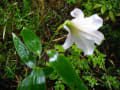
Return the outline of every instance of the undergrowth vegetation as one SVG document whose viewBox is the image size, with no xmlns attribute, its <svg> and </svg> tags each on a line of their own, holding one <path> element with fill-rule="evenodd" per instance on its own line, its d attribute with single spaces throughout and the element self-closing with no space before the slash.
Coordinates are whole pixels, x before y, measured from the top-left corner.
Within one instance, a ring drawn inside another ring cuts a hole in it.
<svg viewBox="0 0 120 90">
<path fill-rule="evenodd" d="M 81 87 L 84 90 L 100 90 L 119 90 L 120 88 L 120 41 L 120 0 L 0 0 L 0 90 L 4 90 L 8 89 L 13 90 L 34 90 L 32 89 L 39 90 L 79 90 Z M 57 34 L 56 32 L 57 28 L 62 24 L 68 19 L 71 19 L 70 13 L 74 8 L 78 8 L 82 9 L 86 17 L 88 17 L 96 13 L 103 18 L 104 22 L 103 26 L 99 30 L 105 35 L 105 39 L 100 46 L 95 45 L 95 50 L 92 55 L 84 56 L 83 51 L 76 46 L 78 45 L 72 45 L 72 47 L 66 50 L 63 49 L 62 45 L 66 39 L 67 33 L 63 28 Z M 57 62 L 53 62 L 56 56 L 58 58 Z"/>
</svg>

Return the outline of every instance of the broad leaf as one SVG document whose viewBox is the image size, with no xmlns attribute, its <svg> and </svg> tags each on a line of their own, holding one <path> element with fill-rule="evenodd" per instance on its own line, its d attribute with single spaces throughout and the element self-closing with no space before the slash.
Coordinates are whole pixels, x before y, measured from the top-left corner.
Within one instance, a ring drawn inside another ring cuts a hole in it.
<svg viewBox="0 0 120 90">
<path fill-rule="evenodd" d="M 29 30 L 25 29 L 23 29 L 21 33 L 21 34 L 23 38 L 25 43 L 30 50 L 35 54 L 39 56 L 40 56 L 42 49 L 42 47 L 39 39 L 35 34 L 35 33 Z"/>
<path fill-rule="evenodd" d="M 22 81 L 17 90 L 46 90 L 45 79 L 45 77 L 43 72 L 40 68 L 36 68 L 34 69 L 33 69 L 32 73 L 30 74 L 32 75 L 30 75 Z"/>
<path fill-rule="evenodd" d="M 47 67 L 43 68 L 43 69 L 45 76 L 49 76 L 53 71 L 53 68 L 51 67 Z"/>
<path fill-rule="evenodd" d="M 32 68 L 36 66 L 36 62 L 35 57 L 32 56 L 29 51 L 26 47 L 17 36 L 13 33 L 12 36 L 13 34 L 13 39 L 16 50 L 21 59 L 28 67 Z"/>
<path fill-rule="evenodd" d="M 48 61 L 50 61 L 52 66 L 56 71 L 63 79 L 67 85 L 71 88 L 73 89 L 71 90 L 87 90 L 87 88 L 82 81 L 75 71 L 72 67 L 72 65 L 69 60 L 66 59 L 63 55 L 59 55 L 56 51 L 49 51 L 48 54 L 50 58 L 50 60 Z"/>
</svg>

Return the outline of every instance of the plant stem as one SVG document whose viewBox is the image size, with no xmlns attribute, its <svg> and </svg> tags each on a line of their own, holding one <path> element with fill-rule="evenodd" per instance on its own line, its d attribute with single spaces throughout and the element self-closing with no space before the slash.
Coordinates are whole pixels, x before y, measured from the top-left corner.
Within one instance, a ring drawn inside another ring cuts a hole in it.
<svg viewBox="0 0 120 90">
<path fill-rule="evenodd" d="M 66 25 L 71 21 L 67 20 L 65 22 L 59 26 L 54 34 L 51 39 L 49 43 L 49 46 L 53 40 L 58 33 L 64 26 L 65 25 Z"/>
</svg>

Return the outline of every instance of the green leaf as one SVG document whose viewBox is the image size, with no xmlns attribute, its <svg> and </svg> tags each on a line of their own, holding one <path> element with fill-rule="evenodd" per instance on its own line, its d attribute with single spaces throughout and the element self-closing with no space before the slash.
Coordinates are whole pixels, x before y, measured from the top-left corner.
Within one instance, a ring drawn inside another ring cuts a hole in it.
<svg viewBox="0 0 120 90">
<path fill-rule="evenodd" d="M 84 3 L 83 5 L 87 10 L 91 10 L 92 8 L 92 3 L 90 2 L 86 2 L 88 3 Z"/>
<path fill-rule="evenodd" d="M 104 14 L 106 10 L 106 7 L 103 5 L 101 8 L 101 13 Z"/>
<path fill-rule="evenodd" d="M 36 62 L 35 57 L 32 56 L 29 51 L 26 47 L 17 36 L 13 33 L 12 33 L 14 44 L 17 52 L 21 59 L 28 67 L 32 68 L 36 66 Z"/>
<path fill-rule="evenodd" d="M 15 74 L 11 68 L 7 66 L 6 67 L 7 72 L 8 72 L 14 76 L 15 76 Z"/>
<path fill-rule="evenodd" d="M 116 21 L 116 20 L 114 15 L 112 11 L 109 11 L 109 16 L 113 23 L 114 22 Z"/>
<path fill-rule="evenodd" d="M 72 65 L 68 59 L 67 61 L 67 57 L 66 59 L 63 55 L 59 55 L 56 51 L 56 54 L 54 50 L 52 51 L 48 51 L 48 54 L 50 58 L 49 60 L 51 64 L 51 65 L 56 71 L 63 79 L 67 85 L 71 88 L 73 89 L 71 90 L 89 90 L 87 88 L 82 81 L 75 71 L 72 67 Z"/>
<path fill-rule="evenodd" d="M 45 76 L 49 76 L 53 71 L 53 68 L 51 67 L 47 67 L 43 68 L 43 69 Z"/>
<path fill-rule="evenodd" d="M 64 48 L 60 45 L 54 45 L 55 49 L 56 49 L 60 52 L 65 52 Z"/>
<path fill-rule="evenodd" d="M 67 0 L 68 5 L 69 4 L 73 3 L 74 5 L 76 2 L 76 0 Z"/>
<path fill-rule="evenodd" d="M 27 9 L 30 5 L 31 4 L 27 1 L 29 0 L 23 0 L 24 4 L 24 7 Z"/>
<path fill-rule="evenodd" d="M 97 4 L 92 8 L 94 9 L 98 8 L 102 6 L 101 4 Z"/>
<path fill-rule="evenodd" d="M 35 54 L 39 56 L 40 56 L 42 49 L 42 47 L 39 39 L 35 34 L 35 33 L 29 30 L 25 29 L 23 29 L 21 33 L 21 34 L 23 38 L 25 43 L 29 49 L 30 50 Z"/>
<path fill-rule="evenodd" d="M 32 75 L 30 75 L 22 81 L 20 85 L 18 86 L 17 90 L 46 90 L 45 79 L 45 77 L 43 72 L 40 68 L 36 68 L 34 69 L 33 69 L 32 73 L 30 74 Z"/>
</svg>

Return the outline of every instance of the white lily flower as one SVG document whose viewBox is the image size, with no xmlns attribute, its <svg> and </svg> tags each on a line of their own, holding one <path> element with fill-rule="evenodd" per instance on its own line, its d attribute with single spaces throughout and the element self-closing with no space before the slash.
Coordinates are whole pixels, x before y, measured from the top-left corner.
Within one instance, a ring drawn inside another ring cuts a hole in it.
<svg viewBox="0 0 120 90">
<path fill-rule="evenodd" d="M 101 32 L 97 31 L 103 24 L 103 19 L 101 18 L 96 14 L 93 15 L 89 17 L 84 17 L 84 13 L 82 12 L 83 11 L 77 8 L 76 8 L 72 11 L 71 12 L 71 16 L 74 17 L 70 22 L 65 25 L 64 26 L 64 30 L 65 28 L 68 32 L 67 38 L 64 43 L 63 46 L 64 49 L 68 49 L 71 45 L 72 46 L 73 43 L 75 43 L 79 49 L 80 47 L 81 51 L 82 49 L 85 55 L 89 55 L 93 54 L 94 50 L 94 43 L 98 44 L 99 46 L 101 42 L 104 38 L 104 36 Z"/>
</svg>

